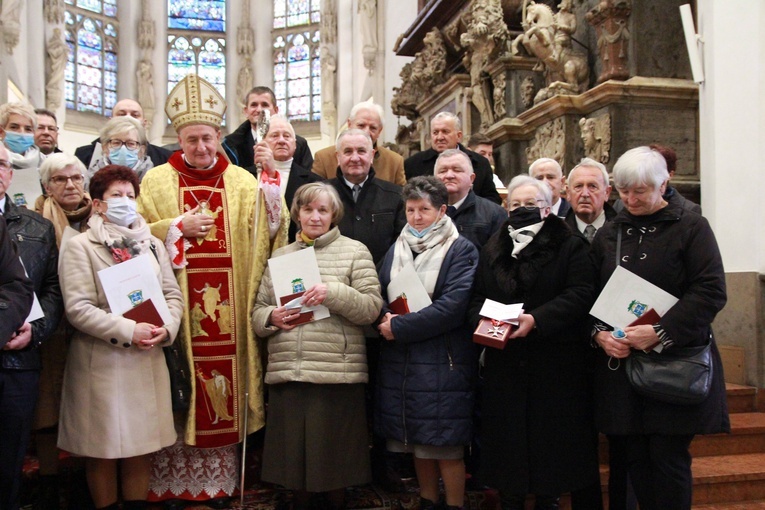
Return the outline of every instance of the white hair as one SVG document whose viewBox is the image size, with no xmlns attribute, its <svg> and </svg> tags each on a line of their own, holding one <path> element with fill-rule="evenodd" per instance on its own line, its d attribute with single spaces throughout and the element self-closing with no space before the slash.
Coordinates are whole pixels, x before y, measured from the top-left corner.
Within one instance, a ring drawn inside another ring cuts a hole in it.
<svg viewBox="0 0 765 510">
<path fill-rule="evenodd" d="M 55 172 L 70 166 L 73 166 L 84 176 L 86 172 L 86 168 L 79 158 L 69 154 L 61 152 L 49 155 L 42 163 L 39 169 L 40 179 L 42 183 L 47 184 L 50 182 L 51 175 Z"/>
<path fill-rule="evenodd" d="M 507 187 L 507 193 L 508 201 L 515 189 L 526 186 L 532 186 L 537 188 L 537 189 L 542 195 L 546 206 L 552 206 L 552 192 L 549 186 L 543 182 L 527 175 L 516 175 L 510 182 Z"/>
<path fill-rule="evenodd" d="M 473 167 L 469 157 L 466 153 L 456 148 L 452 149 L 447 149 L 440 153 L 435 163 L 434 170 L 434 174 L 437 174 L 438 170 L 442 164 L 441 161 L 443 159 L 455 156 L 459 156 L 463 158 L 466 163 L 466 167 L 469 173 L 474 173 Z"/>
<path fill-rule="evenodd" d="M 646 146 L 641 146 L 627 151 L 618 159 L 613 168 L 614 183 L 618 191 L 642 185 L 649 185 L 657 189 L 670 178 L 667 170 L 666 161 L 661 153 Z"/>
<path fill-rule="evenodd" d="M 454 126 L 455 130 L 460 131 L 461 129 L 461 122 L 458 116 L 453 113 L 444 111 L 438 113 L 431 119 L 431 123 L 437 120 L 447 120 L 452 122 Z"/>
<path fill-rule="evenodd" d="M 383 107 L 371 101 L 366 101 L 355 104 L 350 112 L 349 117 L 349 121 L 353 122 L 358 114 L 362 111 L 368 111 L 376 114 L 380 122 L 382 128 L 384 121 L 384 112 Z"/>
<path fill-rule="evenodd" d="M 533 176 L 533 173 L 536 168 L 542 165 L 549 164 L 555 168 L 557 173 L 559 177 L 563 177 L 563 173 L 561 165 L 554 159 L 550 158 L 539 158 L 532 163 L 529 167 L 528 175 Z"/>
<path fill-rule="evenodd" d="M 355 128 L 351 128 L 341 132 L 338 136 L 336 140 L 336 151 L 340 152 L 341 145 L 341 141 L 345 138 L 349 136 L 364 136 L 369 142 L 371 148 L 374 145 L 369 135 L 366 131 Z"/>
<path fill-rule="evenodd" d="M 605 187 L 609 186 L 609 174 L 607 168 L 601 163 L 591 158 L 584 158 L 569 172 L 568 177 L 569 183 L 571 182 L 574 172 L 578 169 L 582 167 L 589 167 L 596 168 L 602 172 L 603 182 Z"/>
<path fill-rule="evenodd" d="M 271 124 L 273 124 L 275 120 L 277 121 L 281 121 L 287 124 L 294 138 L 296 134 L 294 128 L 291 124 L 287 116 L 280 114 L 275 114 L 270 116 L 270 121 L 269 129 Z"/>
</svg>

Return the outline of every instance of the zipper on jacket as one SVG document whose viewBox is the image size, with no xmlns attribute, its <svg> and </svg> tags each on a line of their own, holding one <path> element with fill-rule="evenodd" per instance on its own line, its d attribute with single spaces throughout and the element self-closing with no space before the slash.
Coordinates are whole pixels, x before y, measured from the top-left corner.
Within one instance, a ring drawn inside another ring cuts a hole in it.
<svg viewBox="0 0 765 510">
<path fill-rule="evenodd" d="M 447 354 L 449 361 L 449 367 L 450 371 L 453 371 L 454 369 L 453 357 L 451 351 L 451 346 L 449 341 L 447 340 L 446 346 Z"/>
</svg>

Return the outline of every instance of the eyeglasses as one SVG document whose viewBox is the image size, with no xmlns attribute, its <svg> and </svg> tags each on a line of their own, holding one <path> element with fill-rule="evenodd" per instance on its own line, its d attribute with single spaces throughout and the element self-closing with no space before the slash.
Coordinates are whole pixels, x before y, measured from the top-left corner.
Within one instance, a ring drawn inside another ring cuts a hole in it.
<svg viewBox="0 0 765 510">
<path fill-rule="evenodd" d="M 0 168 L 5 170 L 8 171 L 12 170 L 12 164 L 8 161 L 0 160 Z"/>
<path fill-rule="evenodd" d="M 52 126 L 38 125 L 37 130 L 38 131 L 43 132 L 47 131 L 53 133 L 58 132 L 60 129 L 56 126 Z"/>
<path fill-rule="evenodd" d="M 130 150 L 135 150 L 139 148 L 141 144 L 139 142 L 131 140 L 127 141 L 124 141 L 116 139 L 111 139 L 113 140 L 109 140 L 107 144 L 110 149 L 120 149 L 124 145 Z"/>
<path fill-rule="evenodd" d="M 50 182 L 58 186 L 65 185 L 70 179 L 74 185 L 80 185 L 83 183 L 84 179 L 83 175 L 79 174 L 69 176 L 55 176 L 50 178 Z"/>
<path fill-rule="evenodd" d="M 545 202 L 542 200 L 537 200 L 531 201 L 532 200 L 522 203 L 514 202 L 509 205 L 509 210 L 512 211 L 522 207 L 528 209 L 532 209 L 540 206 Z"/>
</svg>

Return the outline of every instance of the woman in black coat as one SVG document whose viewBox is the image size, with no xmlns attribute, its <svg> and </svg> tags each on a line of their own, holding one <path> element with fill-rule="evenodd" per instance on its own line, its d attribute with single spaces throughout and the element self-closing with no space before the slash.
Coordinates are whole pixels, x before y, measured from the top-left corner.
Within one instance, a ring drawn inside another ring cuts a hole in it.
<svg viewBox="0 0 765 510">
<path fill-rule="evenodd" d="M 600 287 L 604 287 L 616 267 L 618 235 L 621 231 L 620 265 L 678 298 L 678 302 L 655 324 L 626 327 L 626 339 L 615 340 L 606 324 L 596 323 L 595 340 L 600 347 L 595 368 L 596 402 L 596 422 L 598 429 L 609 437 L 612 462 L 628 466 L 629 477 L 642 510 L 690 509 L 692 484 L 691 459 L 688 447 L 694 435 L 730 431 L 721 360 L 712 336 L 711 323 L 726 301 L 724 270 L 715 237 L 706 219 L 681 207 L 669 204 L 662 198 L 669 178 L 665 161 L 660 153 L 647 147 L 638 147 L 625 153 L 614 166 L 614 183 L 626 208 L 599 231 L 592 245 L 592 254 L 598 270 Z M 647 350 L 661 342 L 666 353 L 683 346 L 702 346 L 712 343 L 714 368 L 711 392 L 704 402 L 697 405 L 681 405 L 665 403 L 636 393 L 626 379 L 624 359 L 634 350 Z"/>
<path fill-rule="evenodd" d="M 483 374 L 481 479 L 500 491 L 503 510 L 523 508 L 527 493 L 536 494 L 536 509 L 557 509 L 559 494 L 596 483 L 598 475 L 597 445 L 594 440 L 591 399 L 586 376 L 586 360 L 588 348 L 587 315 L 593 300 L 593 274 L 585 240 L 574 235 L 561 219 L 550 213 L 551 191 L 544 183 L 527 176 L 517 176 L 508 187 L 509 220 L 487 243 L 481 253 L 470 313 L 474 325 L 478 323 L 480 309 L 487 298 L 504 304 L 525 303 L 519 327 L 512 332 L 504 350 L 486 347 Z"/>
</svg>

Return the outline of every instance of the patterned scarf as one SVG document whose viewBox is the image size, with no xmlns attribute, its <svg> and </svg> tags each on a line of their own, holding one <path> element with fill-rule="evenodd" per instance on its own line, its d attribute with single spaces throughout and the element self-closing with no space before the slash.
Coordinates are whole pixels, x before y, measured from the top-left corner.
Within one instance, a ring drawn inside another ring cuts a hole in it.
<svg viewBox="0 0 765 510">
<path fill-rule="evenodd" d="M 34 205 L 35 211 L 53 223 L 55 230 L 57 246 L 60 248 L 60 242 L 64 231 L 67 226 L 80 223 L 76 230 L 82 231 L 86 220 L 90 217 L 92 210 L 92 203 L 89 194 L 85 193 L 82 200 L 77 209 L 72 211 L 64 210 L 52 197 L 39 196 Z"/>
<path fill-rule="evenodd" d="M 508 232 L 514 246 L 511 256 L 517 259 L 520 252 L 533 241 L 534 237 L 538 234 L 544 224 L 544 220 L 538 223 L 526 226 L 519 229 L 514 229 L 512 226 L 508 225 Z"/>
<path fill-rule="evenodd" d="M 394 257 L 392 263 L 390 277 L 394 278 L 406 265 L 413 264 L 416 272 L 428 294 L 432 298 L 439 272 L 446 254 L 454 241 L 459 237 L 459 233 L 451 218 L 445 215 L 424 237 L 418 238 L 409 231 L 409 224 L 405 226 L 394 246 Z M 418 254 L 417 258 L 413 256 L 413 252 Z"/>
</svg>

